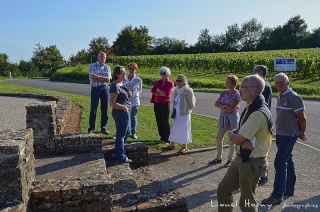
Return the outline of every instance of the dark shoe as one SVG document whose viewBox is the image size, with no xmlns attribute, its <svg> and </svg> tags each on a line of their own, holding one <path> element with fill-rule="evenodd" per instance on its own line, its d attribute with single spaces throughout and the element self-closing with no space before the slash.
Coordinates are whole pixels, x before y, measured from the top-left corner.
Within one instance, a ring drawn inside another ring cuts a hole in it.
<svg viewBox="0 0 320 212">
<path fill-rule="evenodd" d="M 261 185 L 267 182 L 268 180 L 268 176 L 264 177 L 260 177 L 258 184 L 259 185 Z"/>
<path fill-rule="evenodd" d="M 294 193 L 286 192 L 285 191 L 284 195 L 287 196 L 291 197 L 294 196 Z"/>
<path fill-rule="evenodd" d="M 215 159 L 212 161 L 208 162 L 208 164 L 213 165 L 219 164 L 223 161 L 222 160 L 215 158 L 217 159 Z"/>
<path fill-rule="evenodd" d="M 174 150 L 174 145 L 173 147 L 169 145 L 169 146 L 162 147 L 162 151 L 164 152 L 165 151 L 169 151 Z"/>
<path fill-rule="evenodd" d="M 281 198 L 276 198 L 272 196 L 269 197 L 269 198 L 262 200 L 261 204 L 262 203 L 264 205 L 270 205 L 279 204 L 283 201 L 282 200 Z"/>
<path fill-rule="evenodd" d="M 226 164 L 225 163 L 224 167 L 229 167 L 232 161 L 228 160 Z"/>
<path fill-rule="evenodd" d="M 106 130 L 105 131 L 104 129 L 99 132 L 106 135 L 110 134 L 110 132 Z"/>
<path fill-rule="evenodd" d="M 137 139 L 138 138 L 136 134 L 134 134 L 131 136 L 133 139 Z"/>
</svg>

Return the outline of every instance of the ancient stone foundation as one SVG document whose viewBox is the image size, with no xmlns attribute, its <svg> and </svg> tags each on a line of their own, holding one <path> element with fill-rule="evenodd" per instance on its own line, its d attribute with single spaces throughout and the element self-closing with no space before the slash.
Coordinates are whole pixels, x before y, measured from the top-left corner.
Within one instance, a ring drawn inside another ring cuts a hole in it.
<svg viewBox="0 0 320 212">
<path fill-rule="evenodd" d="M 83 212 L 102 211 L 188 211 L 185 200 L 176 193 L 163 191 L 162 187 L 153 174 L 152 170 L 148 168 L 148 146 L 143 143 L 137 142 L 125 145 L 126 154 L 134 161 L 131 165 L 126 163 L 120 164 L 111 158 L 111 154 L 114 144 L 109 145 L 103 149 L 101 134 L 62 134 L 66 123 L 71 106 L 71 101 L 64 97 L 60 97 L 44 95 L 22 94 L 23 97 L 43 98 L 51 100 L 43 103 L 36 103 L 26 106 L 27 114 L 26 121 L 28 129 L 18 130 L 6 130 L 0 132 L 0 212 L 51 211 L 78 211 Z M 10 95 L 19 96 L 18 94 Z"/>
<path fill-rule="evenodd" d="M 0 132 L 0 202 L 0 208 L 8 208 L 7 211 L 26 211 L 29 199 L 29 191 L 31 187 L 32 182 L 35 177 L 35 166 L 34 162 L 35 160 L 33 152 L 33 138 L 32 129 L 20 130 L 22 131 L 6 130 Z"/>
</svg>

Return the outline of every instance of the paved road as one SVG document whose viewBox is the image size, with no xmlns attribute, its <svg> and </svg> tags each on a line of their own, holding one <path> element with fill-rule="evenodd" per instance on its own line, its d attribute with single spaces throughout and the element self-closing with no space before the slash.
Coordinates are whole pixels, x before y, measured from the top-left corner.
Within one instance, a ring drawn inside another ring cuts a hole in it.
<svg viewBox="0 0 320 212">
<path fill-rule="evenodd" d="M 25 80 L 5 80 L 6 83 L 16 84 L 21 85 L 45 89 L 71 93 L 90 96 L 90 86 L 86 84 L 55 82 L 50 81 L 47 79 L 27 79 Z M 320 149 L 320 145 L 318 133 L 320 126 L 319 122 L 320 118 L 320 114 L 318 108 L 320 105 L 320 101 L 315 101 L 305 100 L 306 112 L 307 119 L 308 121 L 307 132 L 306 132 L 308 140 L 305 144 Z M 195 108 L 194 113 L 215 117 L 219 117 L 219 110 L 213 106 L 213 102 L 218 98 L 218 93 L 213 93 L 195 92 L 197 103 Z M 144 105 L 151 105 L 151 103 L 149 102 L 151 94 L 149 89 L 143 89 L 143 91 L 141 94 L 141 103 Z M 275 108 L 276 107 L 272 107 L 271 111 L 274 117 L 276 117 Z M 276 104 L 276 98 L 272 98 L 272 105 L 275 106 Z M 241 112 L 245 104 L 241 101 L 240 108 Z"/>
<path fill-rule="evenodd" d="M 220 165 L 214 166 L 208 166 L 207 162 L 215 157 L 215 150 L 201 152 L 190 151 L 183 155 L 167 153 L 161 154 L 161 157 L 150 157 L 150 165 L 155 172 L 156 176 L 162 184 L 168 190 L 175 190 L 180 192 L 182 196 L 186 198 L 190 212 L 198 212 L 217 211 L 216 187 L 227 170 Z M 319 127 L 318 121 L 320 116 L 317 108 L 320 104 L 315 101 L 305 101 L 307 110 L 308 128 L 307 134 L 309 147 L 300 143 L 296 144 L 293 154 L 296 167 L 297 181 L 295 193 L 295 197 L 285 198 L 284 202 L 274 207 L 268 208 L 259 205 L 259 211 L 273 211 L 296 212 L 303 211 L 314 212 L 319 211 L 320 205 L 320 179 L 319 174 L 320 170 L 319 165 L 320 155 L 320 151 L 314 147 L 320 147 L 316 139 L 316 134 Z M 66 92 L 84 95 L 90 95 L 90 88 L 88 85 L 68 83 L 51 82 L 43 79 L 39 80 L 30 79 L 28 80 L 7 80 L 6 83 L 16 84 L 46 89 Z M 209 116 L 218 117 L 220 111 L 213 107 L 213 101 L 218 98 L 218 94 L 196 92 L 197 106 L 194 112 Z M 276 151 L 275 143 L 273 141 L 268 159 L 270 165 L 268 169 L 270 180 L 263 186 L 257 188 L 256 193 L 256 198 L 258 202 L 269 196 L 273 186 L 274 172 L 273 164 Z M 149 105 L 150 91 L 146 88 L 141 96 L 142 104 Z M 234 202 L 237 206 L 239 199 L 239 191 L 234 192 Z M 226 160 L 228 151 L 224 150 L 223 157 Z M 234 211 L 241 211 L 236 206 Z M 244 108 L 243 103 L 241 103 L 241 108 Z M 275 105 L 275 99 L 273 99 L 273 105 Z M 168 157 L 164 157 L 164 154 L 168 154 Z M 273 107 L 272 114 L 275 112 Z"/>
</svg>

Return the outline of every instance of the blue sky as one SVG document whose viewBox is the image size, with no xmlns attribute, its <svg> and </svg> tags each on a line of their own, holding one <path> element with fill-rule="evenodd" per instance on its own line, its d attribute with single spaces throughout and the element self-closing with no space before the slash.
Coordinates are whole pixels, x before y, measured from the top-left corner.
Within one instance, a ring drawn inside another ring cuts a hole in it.
<svg viewBox="0 0 320 212">
<path fill-rule="evenodd" d="M 159 38 L 166 36 L 183 40 L 192 45 L 196 43 L 201 29 L 209 28 L 211 36 L 224 33 L 227 26 L 236 23 L 240 24 L 255 17 L 265 27 L 273 27 L 284 24 L 290 18 L 299 14 L 306 22 L 310 31 L 320 26 L 320 0 L 314 0 L 254 0 L 137 0 L 12 0 L 0 0 L 0 53 L 6 53 L 9 57 L 9 61 L 14 63 L 22 60 L 28 60 L 32 57 L 35 44 L 39 43 L 44 47 L 55 44 L 67 61 L 71 54 L 75 54 L 82 49 L 87 49 L 91 39 L 103 36 L 107 37 L 111 46 L 121 29 L 127 25 L 140 26 L 146 26 L 149 30 L 149 35 Z"/>
</svg>

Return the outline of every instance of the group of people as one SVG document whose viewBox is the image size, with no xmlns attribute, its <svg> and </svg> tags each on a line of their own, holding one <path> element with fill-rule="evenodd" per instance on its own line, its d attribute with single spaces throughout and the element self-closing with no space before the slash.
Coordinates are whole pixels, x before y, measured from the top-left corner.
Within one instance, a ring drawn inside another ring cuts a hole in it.
<svg viewBox="0 0 320 212">
<path fill-rule="evenodd" d="M 142 90 L 142 80 L 135 74 L 138 68 L 137 64 L 133 62 L 128 64 L 129 75 L 126 72 L 124 66 L 116 66 L 111 74 L 111 68 L 105 64 L 106 60 L 106 55 L 104 52 L 100 52 L 97 57 L 98 61 L 90 65 L 89 70 L 89 77 L 91 88 L 91 105 L 90 112 L 88 133 L 94 132 L 97 111 L 99 100 L 101 105 L 101 129 L 100 133 L 107 134 L 111 133 L 107 131 L 108 115 L 108 105 L 112 106 L 112 116 L 115 122 L 116 129 L 115 142 L 115 147 L 112 154 L 113 158 L 122 163 L 126 163 L 133 162 L 127 156 L 124 149 L 124 145 L 130 134 L 133 139 L 138 139 L 136 132 L 137 124 L 137 117 L 138 107 L 140 104 L 140 100 L 139 96 Z M 113 81 L 109 89 L 109 84 L 112 79 Z"/>
<path fill-rule="evenodd" d="M 240 189 L 241 193 L 239 204 L 242 211 L 257 211 L 258 204 L 255 198 L 255 190 L 257 185 L 268 180 L 267 172 L 268 160 L 267 156 L 271 145 L 273 126 L 273 119 L 270 110 L 271 106 L 272 90 L 270 84 L 266 81 L 267 67 L 262 65 L 254 66 L 252 74 L 243 78 L 238 92 L 235 88 L 237 83 L 237 77 L 233 75 L 229 75 L 226 80 L 226 88 L 215 103 L 215 106 L 221 110 L 219 121 L 219 128 L 216 136 L 217 148 L 217 155 L 215 159 L 208 164 L 217 164 L 222 162 L 222 139 L 224 134 L 228 131 L 229 143 L 229 148 L 228 161 L 224 166 L 229 168 L 218 186 L 217 192 L 218 206 L 218 211 L 233 211 L 233 192 Z M 273 189 L 271 195 L 267 198 L 262 200 L 261 204 L 268 205 L 278 204 L 282 202 L 284 196 L 294 196 L 296 177 L 292 153 L 294 145 L 299 137 L 302 141 L 306 141 L 306 136 L 305 134 L 307 121 L 304 113 L 305 109 L 303 101 L 301 97 L 289 87 L 290 82 L 288 76 L 284 73 L 279 73 L 274 78 L 275 85 L 279 93 L 277 100 L 276 111 L 277 112 L 275 124 L 276 132 L 276 144 L 278 148 L 274 162 L 275 174 Z M 246 103 L 246 107 L 241 114 L 240 119 L 238 113 L 240 99 Z M 232 159 L 235 151 L 236 157 Z"/>
<path fill-rule="evenodd" d="M 222 91 L 214 106 L 220 109 L 220 114 L 216 139 L 217 151 L 216 158 L 208 163 L 212 165 L 222 163 L 223 138 L 228 131 L 229 149 L 228 159 L 224 166 L 229 168 L 218 186 L 217 193 L 219 211 L 232 211 L 233 199 L 233 192 L 241 188 L 241 194 L 239 205 L 242 211 L 257 211 L 258 204 L 255 199 L 255 190 L 258 184 L 267 181 L 268 152 L 270 148 L 273 131 L 273 120 L 270 109 L 271 109 L 272 89 L 266 78 L 268 70 L 263 64 L 254 67 L 251 75 L 244 77 L 237 91 L 238 78 L 234 75 L 227 75 L 226 80 L 226 90 Z M 108 101 L 112 109 L 112 114 L 116 126 L 115 147 L 112 155 L 118 162 L 131 162 L 124 151 L 124 144 L 131 133 L 132 138 L 137 139 L 136 131 L 138 106 L 140 105 L 139 95 L 142 90 L 142 80 L 135 74 L 139 66 L 133 62 L 128 64 L 129 74 L 127 75 L 124 66 L 116 66 L 111 75 L 111 68 L 105 64 L 106 56 L 102 51 L 98 56 L 98 61 L 90 65 L 89 74 L 91 89 L 91 107 L 88 133 L 93 132 L 95 128 L 95 122 L 99 98 L 101 102 L 101 133 L 110 134 L 107 130 L 108 114 Z M 269 197 L 263 200 L 262 204 L 278 204 L 283 201 L 283 196 L 293 196 L 296 179 L 292 153 L 294 145 L 298 138 L 305 141 L 306 122 L 305 109 L 302 98 L 289 87 L 290 82 L 286 73 L 279 73 L 274 78 L 275 85 L 279 93 L 277 100 L 276 110 L 277 114 L 275 123 L 277 152 L 274 163 L 275 173 L 273 191 Z M 191 116 L 192 110 L 195 106 L 196 100 L 193 91 L 189 86 L 185 75 L 179 74 L 176 78 L 176 87 L 169 77 L 172 73 L 168 67 L 161 67 L 159 71 L 160 78 L 151 89 L 152 97 L 151 102 L 154 103 L 154 113 L 161 142 L 169 143 L 162 151 L 174 150 L 176 143 L 183 145 L 178 152 L 183 154 L 187 149 L 187 144 L 192 143 Z M 247 105 L 239 116 L 239 104 L 242 99 Z M 173 104 L 171 116 L 172 120 L 172 126 L 169 125 L 170 109 L 170 99 Z M 108 84 L 113 78 L 113 82 L 109 89 Z"/>
</svg>

